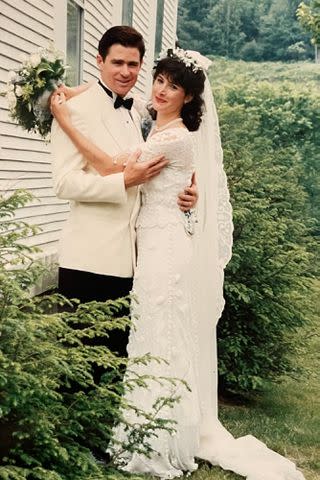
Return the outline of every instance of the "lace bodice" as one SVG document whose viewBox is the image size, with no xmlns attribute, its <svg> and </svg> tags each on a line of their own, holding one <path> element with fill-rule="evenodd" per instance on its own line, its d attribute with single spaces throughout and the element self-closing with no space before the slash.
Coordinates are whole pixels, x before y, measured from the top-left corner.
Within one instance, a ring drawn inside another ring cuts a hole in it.
<svg viewBox="0 0 320 480">
<path fill-rule="evenodd" d="M 194 170 L 194 158 L 192 134 L 187 130 L 183 128 L 171 128 L 161 132 L 155 133 L 150 135 L 147 141 L 142 147 L 142 153 L 139 161 L 145 161 L 149 160 L 157 155 L 162 154 L 169 160 L 168 166 L 163 169 L 160 174 L 155 177 L 141 187 L 141 207 L 137 223 L 137 227 L 151 227 L 155 225 L 164 226 L 170 223 L 185 222 L 184 216 L 177 206 L 177 199 L 178 195 L 187 186 L 191 184 L 191 177 Z"/>
</svg>

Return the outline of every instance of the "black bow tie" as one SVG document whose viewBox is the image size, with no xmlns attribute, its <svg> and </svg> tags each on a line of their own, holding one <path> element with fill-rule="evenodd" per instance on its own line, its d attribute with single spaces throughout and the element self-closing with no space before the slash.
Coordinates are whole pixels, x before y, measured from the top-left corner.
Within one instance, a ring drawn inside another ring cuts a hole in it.
<svg viewBox="0 0 320 480">
<path fill-rule="evenodd" d="M 127 109 L 130 110 L 131 110 L 133 103 L 133 98 L 124 99 L 118 95 L 117 95 L 116 99 L 114 103 L 114 108 L 117 109 L 122 106 Z M 108 95 L 109 97 L 113 99 L 113 95 L 111 91 L 105 85 L 104 86 L 100 80 L 99 79 L 99 84 Z"/>
<path fill-rule="evenodd" d="M 118 95 L 114 103 L 114 108 L 116 109 L 122 106 L 130 111 L 132 107 L 133 103 L 133 98 L 124 99 Z"/>
</svg>

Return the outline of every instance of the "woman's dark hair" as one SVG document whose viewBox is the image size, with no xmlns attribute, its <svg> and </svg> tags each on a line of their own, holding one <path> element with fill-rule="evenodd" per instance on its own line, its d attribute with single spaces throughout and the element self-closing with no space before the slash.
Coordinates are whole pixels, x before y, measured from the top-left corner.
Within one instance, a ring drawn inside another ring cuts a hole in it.
<svg viewBox="0 0 320 480">
<path fill-rule="evenodd" d="M 99 42 L 98 51 L 102 58 L 105 59 L 109 52 L 110 47 L 115 44 L 119 44 L 125 47 L 129 47 L 138 48 L 140 55 L 140 60 L 141 62 L 145 53 L 145 46 L 143 38 L 141 34 L 136 30 L 132 27 L 128 26 L 114 26 L 107 30 L 102 37 Z"/>
<path fill-rule="evenodd" d="M 203 106 L 204 102 L 202 96 L 205 80 L 205 75 L 202 69 L 198 69 L 195 73 L 192 69 L 192 65 L 189 67 L 181 60 L 177 57 L 173 55 L 162 59 L 158 62 L 154 70 L 153 77 L 154 81 L 160 74 L 163 74 L 169 78 L 171 82 L 182 87 L 184 90 L 186 95 L 192 95 L 193 99 L 182 107 L 181 116 L 186 127 L 191 131 L 197 131 L 200 125 L 203 112 Z"/>
</svg>

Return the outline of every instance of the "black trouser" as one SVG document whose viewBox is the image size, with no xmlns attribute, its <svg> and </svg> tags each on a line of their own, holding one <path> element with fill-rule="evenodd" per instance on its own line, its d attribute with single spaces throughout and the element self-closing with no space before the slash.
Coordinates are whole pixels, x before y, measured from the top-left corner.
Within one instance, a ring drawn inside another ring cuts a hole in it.
<svg viewBox="0 0 320 480">
<path fill-rule="evenodd" d="M 109 300 L 114 300 L 128 295 L 132 288 L 132 278 L 124 278 L 93 273 L 63 268 L 59 268 L 59 281 L 58 288 L 60 293 L 69 299 L 76 298 L 82 303 L 93 301 L 98 301 L 103 302 Z M 101 337 L 90 339 L 86 339 L 84 343 L 88 345 L 105 345 L 112 351 L 122 356 L 127 356 L 127 352 L 126 348 L 128 343 L 129 329 L 125 331 L 116 329 L 109 332 L 109 338 Z M 92 442 L 92 438 L 89 438 L 84 441 L 84 445 L 88 447 L 93 452 L 96 457 L 105 461 L 110 460 L 105 451 L 107 446 L 99 447 Z M 93 378 L 96 385 L 100 383 L 101 377 L 107 370 L 100 366 L 93 364 L 92 369 Z M 68 393 L 74 393 L 79 390 L 79 386 L 75 382 L 68 391 Z M 128 310 L 124 308 L 118 315 L 129 315 Z M 115 376 L 114 381 L 122 380 Z M 110 419 L 110 424 L 112 428 L 113 420 Z"/>
<path fill-rule="evenodd" d="M 121 297 L 127 296 L 130 292 L 132 288 L 132 278 L 126 278 L 104 275 L 88 272 L 64 268 L 59 267 L 59 278 L 58 289 L 60 293 L 69 299 L 76 298 L 82 303 L 93 301 L 98 301 L 103 302 L 109 300 L 115 300 Z M 103 340 L 107 347 L 112 351 L 122 356 L 127 356 L 126 346 L 127 347 L 129 331 L 124 331 L 116 329 L 110 332 L 110 337 Z M 97 337 L 94 341 L 93 345 L 101 345 L 101 339 Z M 125 309 L 118 315 L 127 315 L 130 313 Z"/>
</svg>

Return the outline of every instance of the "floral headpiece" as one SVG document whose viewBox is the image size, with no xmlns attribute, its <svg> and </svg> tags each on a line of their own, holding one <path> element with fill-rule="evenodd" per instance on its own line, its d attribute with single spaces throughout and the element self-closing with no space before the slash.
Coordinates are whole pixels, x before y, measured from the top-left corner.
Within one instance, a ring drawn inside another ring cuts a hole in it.
<svg viewBox="0 0 320 480">
<path fill-rule="evenodd" d="M 207 71 L 212 62 L 211 60 L 205 57 L 198 52 L 189 50 L 185 50 L 178 47 L 174 49 L 169 49 L 161 52 L 159 56 L 156 61 L 156 63 L 165 58 L 169 57 L 176 58 L 184 63 L 186 67 L 190 67 L 195 74 L 198 70 Z"/>
</svg>

